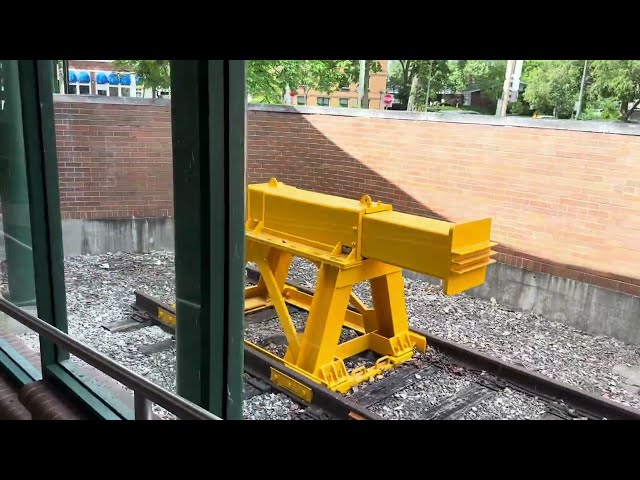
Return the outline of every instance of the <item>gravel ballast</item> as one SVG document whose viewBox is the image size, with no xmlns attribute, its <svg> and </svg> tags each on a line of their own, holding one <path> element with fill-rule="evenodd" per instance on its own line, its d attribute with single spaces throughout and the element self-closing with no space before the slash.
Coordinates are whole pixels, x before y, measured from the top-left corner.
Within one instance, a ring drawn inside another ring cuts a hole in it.
<svg viewBox="0 0 640 480">
<path fill-rule="evenodd" d="M 559 380 L 640 409 L 638 388 L 627 385 L 624 378 L 612 372 L 615 365 L 632 367 L 640 363 L 639 347 L 626 345 L 616 339 L 591 335 L 527 312 L 515 312 L 492 301 L 475 299 L 463 294 L 447 298 L 439 288 L 422 281 L 405 279 L 405 287 L 408 314 L 412 326 Z M 156 326 L 132 332 L 112 333 L 102 328 L 102 324 L 126 319 L 131 312 L 130 305 L 135 301 L 134 290 L 139 289 L 167 303 L 174 303 L 174 259 L 172 253 L 156 252 L 147 254 L 118 253 L 101 255 L 87 255 L 65 259 L 69 334 L 171 391 L 175 391 L 175 346 L 161 352 L 147 354 L 140 349 L 171 337 Z M 504 392 L 475 407 L 465 418 L 530 418 L 538 407 L 529 405 L 526 416 L 519 415 L 517 406 L 526 401 L 515 392 Z M 285 396 L 274 397 L 264 394 L 245 401 L 244 418 L 293 418 L 298 407 Z M 296 258 L 292 267 L 290 277 L 311 288 L 315 286 L 316 267 L 308 262 Z M 268 321 L 247 326 L 247 338 L 257 342 L 269 335 L 282 335 L 282 330 L 277 322 Z M 390 418 L 415 418 L 411 412 L 427 406 L 408 408 L 409 402 L 400 409 L 388 405 L 392 413 L 381 411 L 381 415 Z M 366 303 L 371 303 L 368 284 L 357 286 L 356 291 Z M 22 337 L 32 346 L 37 348 L 37 337 L 31 333 Z M 494 404 L 502 397 L 505 405 L 516 405 L 506 412 Z M 304 316 L 293 314 L 295 327 L 303 326 Z M 405 391 L 408 399 L 421 387 L 415 386 Z"/>
<path fill-rule="evenodd" d="M 405 297 L 410 326 L 461 344 L 560 381 L 633 407 L 640 408 L 640 392 L 637 386 L 626 385 L 625 378 L 613 373 L 615 365 L 635 366 L 640 364 L 640 347 L 626 344 L 614 338 L 589 334 L 567 325 L 549 320 L 533 313 L 516 311 L 500 305 L 494 299 L 490 301 L 474 298 L 464 294 L 449 297 L 443 294 L 439 287 L 420 280 L 405 279 Z M 316 266 L 306 260 L 295 258 L 290 271 L 290 278 L 299 281 L 306 287 L 315 288 Z M 366 304 L 371 305 L 370 289 L 367 282 L 355 287 L 356 292 Z"/>
</svg>

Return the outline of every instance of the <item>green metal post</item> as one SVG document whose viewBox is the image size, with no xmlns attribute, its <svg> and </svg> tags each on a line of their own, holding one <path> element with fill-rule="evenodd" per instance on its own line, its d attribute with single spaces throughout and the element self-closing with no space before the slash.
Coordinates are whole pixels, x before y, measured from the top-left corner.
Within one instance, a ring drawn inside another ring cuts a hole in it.
<svg viewBox="0 0 640 480">
<path fill-rule="evenodd" d="M 31 262 L 38 266 L 31 281 L 35 286 L 38 317 L 66 333 L 67 327 L 62 234 L 59 197 L 54 118 L 52 61 L 21 60 L 17 61 L 0 61 L 3 69 L 8 67 L 10 74 L 10 87 L 7 102 L 8 112 L 2 112 L 5 118 L 0 131 L 13 142 L 9 157 L 13 163 L 19 158 L 22 163 L 20 192 L 28 197 L 21 199 L 26 215 L 25 219 L 32 235 Z M 133 412 L 127 411 L 105 392 L 85 381 L 86 374 L 70 363 L 68 353 L 58 348 L 51 342 L 40 339 L 40 349 L 43 375 L 56 383 L 80 400 L 101 419 L 133 418 Z M 17 353 L 0 342 L 0 366 L 16 380 L 23 384 L 39 378 Z M 6 124 L 14 127 L 13 136 L 6 136 Z"/>
<path fill-rule="evenodd" d="M 174 189 L 176 270 L 177 348 L 177 385 L 179 394 L 225 419 L 242 419 L 243 336 L 244 312 L 244 249 L 245 93 L 245 61 L 173 61 L 171 65 L 172 79 L 172 126 L 174 161 Z"/>
<path fill-rule="evenodd" d="M 66 305 L 62 236 L 59 195 L 53 100 L 53 84 L 51 61 L 18 60 L 25 155 L 26 160 L 33 249 L 33 261 L 38 267 L 35 271 L 35 281 L 38 317 L 65 332 L 67 331 Z M 69 358 L 67 353 L 57 348 L 52 342 L 41 339 L 40 346 L 43 371 L 49 366 Z"/>
<path fill-rule="evenodd" d="M 0 203 L 2 210 L 2 226 L 7 265 L 8 287 L 9 285 L 8 299 L 20 307 L 35 306 L 36 302 L 32 248 L 26 162 L 24 150 L 24 143 L 18 69 L 18 62 L 14 60 L 0 60 L 1 65 L 0 76 L 4 88 L 3 95 L 4 104 L 0 114 Z"/>
</svg>

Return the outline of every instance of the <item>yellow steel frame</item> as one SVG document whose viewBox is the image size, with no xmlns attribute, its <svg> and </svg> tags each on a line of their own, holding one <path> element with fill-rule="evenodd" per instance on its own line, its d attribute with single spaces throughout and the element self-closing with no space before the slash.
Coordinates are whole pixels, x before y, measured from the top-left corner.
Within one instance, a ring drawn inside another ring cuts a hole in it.
<svg viewBox="0 0 640 480">
<path fill-rule="evenodd" d="M 256 264 L 261 275 L 258 285 L 245 288 L 245 314 L 270 307 L 275 309 L 287 341 L 287 351 L 282 359 L 250 342 L 245 343 L 309 379 L 341 393 L 411 358 L 415 350 L 427 351 L 427 338 L 410 331 L 404 296 L 403 268 L 442 278 L 444 293 L 453 295 L 483 283 L 487 266 L 492 263 L 494 241 L 490 241 L 490 218 L 457 224 L 393 212 L 391 205 L 374 202 L 366 195 L 359 201 L 299 190 L 271 179 L 267 184 L 249 185 L 246 230 L 246 260 Z M 294 256 L 308 259 L 318 267 L 317 285 L 313 296 L 285 283 Z M 311 389 L 273 368 L 270 380 L 309 402 L 312 396 Z M 348 373 L 344 360 L 365 351 L 372 351 L 381 356 L 373 366 L 356 368 Z M 309 311 L 304 332 L 296 332 L 287 304 Z M 366 306 L 353 292 L 354 285 L 366 281 L 371 285 L 372 307 Z M 343 327 L 355 330 L 360 336 L 339 344 Z M 160 310 L 157 317 L 175 327 L 175 316 Z"/>
<path fill-rule="evenodd" d="M 256 263 L 261 273 L 259 285 L 246 288 L 245 309 L 249 311 L 273 306 L 280 320 L 288 346 L 283 362 L 309 378 L 334 390 L 345 393 L 354 386 L 389 369 L 413 356 L 414 347 L 426 351 L 426 338 L 409 331 L 408 321 L 404 299 L 404 287 L 401 269 L 373 260 L 366 260 L 347 269 L 320 261 L 315 294 L 310 295 L 284 283 L 294 255 L 270 245 L 249 240 L 247 244 L 248 260 Z M 383 356 L 371 368 L 361 367 L 348 373 L 343 360 L 368 350 L 373 351 Z M 287 307 L 288 303 L 309 312 L 306 327 L 303 333 L 296 332 Z M 366 307 L 352 291 L 353 285 L 367 280 L 371 284 L 373 308 Z M 343 326 L 359 332 L 360 336 L 339 344 Z M 347 309 L 350 303 L 356 308 L 358 312 Z"/>
<path fill-rule="evenodd" d="M 249 186 L 246 234 L 247 261 L 255 263 L 262 275 L 258 284 L 245 290 L 245 309 L 247 313 L 271 306 L 275 308 L 287 340 L 287 350 L 282 362 L 304 376 L 333 390 L 345 393 L 353 387 L 411 358 L 415 348 L 426 352 L 426 337 L 410 332 L 405 303 L 402 267 L 442 278 L 445 294 L 453 295 L 484 282 L 486 268 L 491 262 L 490 219 L 457 224 L 393 212 L 390 205 L 374 202 L 366 195 L 358 201 L 304 191 L 282 184 L 273 179 L 269 183 Z M 318 266 L 317 286 L 313 296 L 284 283 L 294 256 L 304 257 Z M 373 366 L 347 371 L 343 360 L 369 350 L 381 356 Z M 304 332 L 297 332 L 289 314 L 287 303 L 309 312 Z M 368 308 L 353 292 L 353 286 L 364 281 L 370 282 L 373 306 Z M 339 343 L 343 326 L 361 333 L 357 338 Z M 290 378 L 281 385 L 291 390 Z M 271 379 L 278 384 L 277 375 Z M 267 354 L 256 345 L 246 342 Z M 349 303 L 357 310 L 348 309 Z"/>
</svg>

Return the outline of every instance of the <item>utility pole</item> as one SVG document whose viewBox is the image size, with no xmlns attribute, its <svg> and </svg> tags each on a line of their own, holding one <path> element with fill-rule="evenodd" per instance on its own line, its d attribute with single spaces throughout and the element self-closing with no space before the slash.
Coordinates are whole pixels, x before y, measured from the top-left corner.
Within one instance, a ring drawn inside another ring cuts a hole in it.
<svg viewBox="0 0 640 480">
<path fill-rule="evenodd" d="M 365 74 L 366 60 L 360 60 L 359 74 L 358 93 L 358 104 L 359 108 L 362 108 L 362 101 L 364 94 Z"/>
<path fill-rule="evenodd" d="M 506 116 L 507 109 L 509 101 L 510 94 L 510 90 L 511 82 L 515 67 L 515 60 L 508 60 L 505 75 L 505 79 L 503 89 L 502 100 L 497 109 L 496 115 L 501 116 Z"/>
<path fill-rule="evenodd" d="M 588 60 L 585 60 L 582 79 L 581 86 L 576 114 L 576 119 L 579 119 L 582 112 L 583 104 L 584 92 L 586 84 L 588 68 Z"/>
</svg>

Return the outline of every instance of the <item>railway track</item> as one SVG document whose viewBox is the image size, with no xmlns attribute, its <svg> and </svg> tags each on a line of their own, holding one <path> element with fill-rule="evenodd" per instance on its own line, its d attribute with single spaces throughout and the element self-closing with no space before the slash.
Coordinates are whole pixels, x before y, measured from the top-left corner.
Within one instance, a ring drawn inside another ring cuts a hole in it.
<svg viewBox="0 0 640 480">
<path fill-rule="evenodd" d="M 271 392 L 282 392 L 303 408 L 296 418 L 304 420 L 344 419 L 371 420 L 395 418 L 393 412 L 402 410 L 404 402 L 426 399 L 416 410 L 411 418 L 437 420 L 474 418 L 474 412 L 483 410 L 483 405 L 500 400 L 506 392 L 537 404 L 537 418 L 543 420 L 603 419 L 616 420 L 640 420 L 640 410 L 635 409 L 557 381 L 458 344 L 418 330 L 413 330 L 427 338 L 429 350 L 426 354 L 417 354 L 415 358 L 356 388 L 346 395 L 334 392 L 308 379 L 285 365 L 274 356 L 245 345 L 245 399 Z M 170 306 L 160 304 L 156 300 L 137 291 L 134 320 L 110 326 L 112 330 L 136 328 L 157 324 L 170 333 L 172 329 L 151 314 L 159 308 L 174 312 Z M 247 315 L 247 322 L 256 323 L 266 322 L 277 317 L 275 311 L 271 308 Z M 435 394 L 417 395 L 420 390 L 441 384 L 448 386 Z M 255 269 L 247 268 L 247 281 L 257 283 L 260 274 Z M 263 343 L 277 344 L 284 342 L 284 335 L 266 338 Z M 286 283 L 308 293 L 314 293 L 293 280 Z M 274 373 L 281 376 L 279 385 L 272 381 Z M 290 388 L 282 388 L 284 382 Z"/>
</svg>

